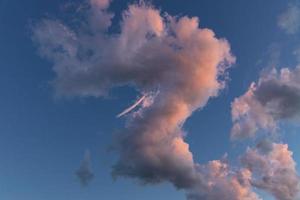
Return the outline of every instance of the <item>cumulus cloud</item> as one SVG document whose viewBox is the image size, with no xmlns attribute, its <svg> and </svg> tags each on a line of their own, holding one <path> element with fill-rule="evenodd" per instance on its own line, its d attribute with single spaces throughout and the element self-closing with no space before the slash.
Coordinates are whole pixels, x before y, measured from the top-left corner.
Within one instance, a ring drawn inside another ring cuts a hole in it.
<svg viewBox="0 0 300 200">
<path fill-rule="evenodd" d="M 245 168 L 237 170 L 233 170 L 229 165 L 226 160 L 214 160 L 205 165 L 198 165 L 198 170 L 201 175 L 202 185 L 196 185 L 196 187 L 188 193 L 188 200 L 218 200 L 220 199 L 225 200 L 261 200 L 256 193 L 253 192 L 251 183 L 252 175 L 251 171 Z"/>
<path fill-rule="evenodd" d="M 234 123 L 231 134 L 232 138 L 236 139 L 241 138 L 251 137 L 255 136 L 258 130 L 263 130 L 273 132 L 278 128 L 278 122 L 283 121 L 289 121 L 291 122 L 299 120 L 300 112 L 300 68 L 298 67 L 294 69 L 283 68 L 279 71 L 275 69 L 268 73 L 263 73 L 258 82 L 259 83 L 252 83 L 250 87 L 246 93 L 240 97 L 235 99 L 232 105 L 232 118 Z"/>
<path fill-rule="evenodd" d="M 78 24 L 68 26 L 58 20 L 45 19 L 33 27 L 33 39 L 37 44 L 41 55 L 53 62 L 53 69 L 57 75 L 53 83 L 58 95 L 69 96 L 90 96 L 101 97 L 106 95 L 111 88 L 126 85 L 132 86 L 143 95 L 135 104 L 124 111 L 121 115 L 126 114 L 128 120 L 118 142 L 116 149 L 119 153 L 119 159 L 112 169 L 112 175 L 134 178 L 143 183 L 152 184 L 168 181 L 178 188 L 186 191 L 188 200 L 258 200 L 259 198 L 252 190 L 250 182 L 252 176 L 251 171 L 247 169 L 233 170 L 225 160 L 217 160 L 204 164 L 195 163 L 193 155 L 184 139 L 186 134 L 182 127 L 187 119 L 195 110 L 203 108 L 209 99 L 217 96 L 220 90 L 224 88 L 227 68 L 235 62 L 235 58 L 231 55 L 229 43 L 224 39 L 218 39 L 212 30 L 205 28 L 199 28 L 199 20 L 195 17 L 174 17 L 167 14 L 161 15 L 160 11 L 145 3 L 133 4 L 123 13 L 119 32 L 113 33 L 109 30 L 114 14 L 107 12 L 110 1 L 100 0 L 91 0 L 82 14 L 85 18 Z M 90 159 L 87 155 L 77 173 L 84 183 L 89 181 L 92 176 L 89 166 Z M 134 109 L 138 109 L 130 113 Z"/>
<path fill-rule="evenodd" d="M 83 186 L 87 186 L 92 179 L 94 178 L 94 173 L 92 171 L 91 167 L 91 163 L 90 152 L 88 151 L 86 151 L 83 160 L 81 162 L 79 169 L 76 172 L 76 176 L 77 176 L 79 180 L 82 185 Z"/>
<path fill-rule="evenodd" d="M 264 141 L 258 145 L 253 149 L 248 149 L 247 153 L 243 156 L 242 161 L 246 167 L 253 175 L 251 182 L 251 184 L 260 189 L 266 190 L 274 196 L 278 200 L 294 200 L 299 199 L 300 181 L 299 177 L 295 168 L 296 164 L 292 157 L 292 152 L 288 150 L 288 145 L 284 144 L 280 144 L 272 143 L 268 141 Z"/>
<path fill-rule="evenodd" d="M 300 8 L 298 4 L 289 4 L 288 8 L 279 16 L 278 21 L 278 26 L 284 31 L 289 34 L 294 34 L 298 32 L 300 27 Z"/>
</svg>

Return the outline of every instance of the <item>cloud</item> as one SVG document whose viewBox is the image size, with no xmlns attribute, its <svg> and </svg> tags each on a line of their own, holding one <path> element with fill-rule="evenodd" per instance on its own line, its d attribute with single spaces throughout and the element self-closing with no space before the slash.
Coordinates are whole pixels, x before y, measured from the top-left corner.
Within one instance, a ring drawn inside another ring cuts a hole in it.
<svg viewBox="0 0 300 200">
<path fill-rule="evenodd" d="M 123 111 L 117 115 L 118 118 L 123 116 L 127 114 L 137 107 L 141 104 L 143 103 L 146 98 L 146 95 L 143 95 L 142 97 L 137 100 L 134 104 L 127 108 Z"/>
<path fill-rule="evenodd" d="M 104 9 L 108 8 L 109 4 L 110 4 L 111 0 L 91 0 L 90 3 L 92 6 L 93 9 L 94 7 L 100 9 Z"/>
<path fill-rule="evenodd" d="M 220 200 L 218 199 L 227 200 L 261 200 L 252 190 L 251 180 L 252 178 L 252 174 L 249 170 L 244 168 L 237 170 L 233 170 L 225 160 L 214 160 L 205 165 L 198 165 L 199 174 L 201 174 L 202 185 L 199 185 L 193 190 L 188 194 L 188 200 Z"/>
<path fill-rule="evenodd" d="M 166 85 L 167 76 L 174 79 L 178 77 L 186 78 L 188 72 L 194 67 L 199 75 L 205 70 L 196 66 L 206 62 L 215 68 L 207 67 L 208 73 L 208 80 L 204 87 L 203 91 L 207 91 L 207 96 L 214 96 L 222 85 L 217 79 L 223 72 L 228 65 L 223 64 L 234 62 L 234 58 L 230 55 L 228 41 L 215 39 L 214 33 L 208 29 L 198 29 L 198 19 L 185 17 L 179 19 L 169 16 L 162 18 L 158 10 L 146 5 L 132 5 L 123 14 L 120 33 L 112 34 L 107 33 L 113 15 L 102 9 L 97 10 L 98 15 L 102 16 L 99 26 L 105 25 L 105 29 L 97 30 L 94 23 L 94 16 L 91 12 L 98 8 L 93 7 L 85 12 L 88 16 L 88 20 L 82 20 L 77 29 L 72 29 L 58 20 L 44 19 L 33 28 L 33 39 L 38 45 L 40 54 L 55 63 L 53 68 L 57 75 L 53 83 L 59 95 L 104 96 L 109 88 L 117 86 L 131 84 L 139 90 L 153 91 L 159 89 L 159 85 Z M 196 56 L 205 56 L 206 60 Z"/>
<path fill-rule="evenodd" d="M 284 31 L 288 34 L 295 34 L 299 31 L 300 25 L 300 9 L 298 4 L 289 4 L 288 8 L 279 16 L 278 21 L 278 26 Z"/>
<path fill-rule="evenodd" d="M 296 164 L 292 157 L 292 152 L 288 150 L 288 145 L 284 144 L 279 144 L 268 142 L 264 142 L 259 144 L 256 148 L 252 149 L 248 149 L 247 153 L 243 156 L 242 161 L 246 167 L 253 175 L 251 182 L 257 188 L 265 190 L 274 195 L 277 200 L 295 200 L 299 198 L 300 184 L 300 180 L 295 167 Z"/>
<path fill-rule="evenodd" d="M 76 175 L 80 181 L 81 185 L 83 186 L 87 186 L 94 177 L 94 173 L 92 171 L 91 167 L 91 163 L 90 152 L 88 151 L 86 151 L 83 159 L 79 168 L 76 172 Z"/>
<path fill-rule="evenodd" d="M 146 97 L 142 100 L 138 100 L 140 107 L 135 111 L 127 114 L 127 123 L 118 141 L 116 148 L 119 154 L 119 158 L 112 170 L 112 174 L 116 177 L 120 176 L 134 178 L 145 184 L 154 184 L 162 182 L 169 182 L 179 189 L 185 190 L 189 200 L 258 200 L 259 198 L 252 190 L 250 182 L 252 175 L 248 169 L 233 170 L 225 160 L 215 160 L 205 164 L 195 163 L 193 156 L 185 139 L 186 132 L 182 128 L 186 120 L 191 116 L 193 112 L 204 107 L 209 99 L 218 96 L 220 90 L 225 87 L 226 71 L 236 60 L 230 51 L 230 44 L 224 39 L 218 39 L 212 30 L 205 28 L 199 28 L 199 20 L 195 17 L 176 17 L 166 14 L 162 16 L 160 11 L 145 3 L 133 4 L 123 13 L 119 32 L 113 34 L 110 29 L 114 14 L 108 12 L 109 1 L 96 1 L 92 0 L 80 14 L 86 17 L 77 24 L 68 26 L 58 20 L 45 19 L 33 26 L 33 39 L 37 45 L 41 55 L 51 61 L 56 75 L 53 84 L 58 95 L 67 96 L 90 96 L 101 97 L 106 96 L 111 88 L 126 85 L 132 86 L 140 93 Z M 77 174 L 84 184 L 94 176 L 89 167 L 90 159 L 87 154 Z"/>
<path fill-rule="evenodd" d="M 283 121 L 289 121 L 291 122 L 299 120 L 300 112 L 300 68 L 298 67 L 294 69 L 283 68 L 279 71 L 274 69 L 269 72 L 263 73 L 258 82 L 259 83 L 252 83 L 250 87 L 246 93 L 240 97 L 235 99 L 232 105 L 232 118 L 234 123 L 231 134 L 232 138 L 234 139 L 250 137 L 254 137 L 258 130 L 263 130 L 273 132 L 278 128 L 278 122 Z"/>
</svg>

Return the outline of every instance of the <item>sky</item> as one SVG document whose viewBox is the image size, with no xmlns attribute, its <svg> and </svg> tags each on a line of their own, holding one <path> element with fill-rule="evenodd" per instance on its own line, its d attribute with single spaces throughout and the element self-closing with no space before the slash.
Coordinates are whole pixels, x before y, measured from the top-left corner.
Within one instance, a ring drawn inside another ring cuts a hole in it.
<svg viewBox="0 0 300 200">
<path fill-rule="evenodd" d="M 214 200 L 222 198 L 226 200 L 299 200 L 300 180 L 298 176 L 300 157 L 299 141 L 300 93 L 300 3 L 295 0 L 254 0 L 250 1 L 230 0 L 154 0 L 150 1 L 100 0 L 46 0 L 42 1 L 34 0 L 21 1 L 11 0 L 0 0 L 0 199 L 11 200 L 63 200 L 67 199 L 80 200 L 106 199 L 111 200 L 143 200 L 162 199 L 185 200 Z"/>
</svg>

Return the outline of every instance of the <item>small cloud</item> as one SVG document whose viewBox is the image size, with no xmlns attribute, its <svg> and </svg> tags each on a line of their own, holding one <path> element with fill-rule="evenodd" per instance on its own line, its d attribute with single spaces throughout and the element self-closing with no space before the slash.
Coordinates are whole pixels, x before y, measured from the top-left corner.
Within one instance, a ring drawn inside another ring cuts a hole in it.
<svg viewBox="0 0 300 200">
<path fill-rule="evenodd" d="M 79 168 L 76 172 L 76 175 L 80 181 L 81 185 L 83 186 L 87 186 L 94 177 L 94 173 L 92 171 L 91 167 L 91 163 L 90 152 L 88 151 L 86 151 L 83 159 Z"/>
<path fill-rule="evenodd" d="M 284 68 L 279 71 L 274 69 L 262 75 L 257 83 L 252 83 L 247 92 L 238 98 L 236 98 L 232 104 L 232 119 L 234 124 L 232 130 L 231 135 L 233 139 L 238 139 L 250 137 L 254 137 L 259 130 L 265 130 L 263 131 L 273 132 L 278 128 L 278 124 L 280 121 L 299 122 L 300 118 L 300 88 L 299 84 L 300 74 L 300 67 L 293 69 Z"/>
<path fill-rule="evenodd" d="M 259 189 L 263 189 L 271 194 L 278 200 L 294 200 L 298 199 L 298 195 L 300 190 L 300 180 L 296 170 L 296 164 L 292 156 L 294 154 L 288 148 L 288 144 L 280 144 L 268 142 L 264 141 L 263 143 L 259 143 L 257 147 L 253 149 L 248 149 L 247 153 L 242 157 L 242 162 L 246 167 L 253 175 L 254 178 L 251 181 L 252 185 Z M 267 151 L 260 151 L 266 147 L 267 147 Z"/>
<path fill-rule="evenodd" d="M 294 34 L 298 32 L 300 27 L 300 9 L 298 4 L 290 4 L 284 13 L 281 14 L 278 19 L 278 26 L 284 31 L 288 34 Z"/>
<path fill-rule="evenodd" d="M 262 140 L 256 145 L 256 147 L 260 152 L 261 152 L 266 154 L 272 151 L 273 149 L 273 144 L 270 140 L 266 139 Z"/>
</svg>

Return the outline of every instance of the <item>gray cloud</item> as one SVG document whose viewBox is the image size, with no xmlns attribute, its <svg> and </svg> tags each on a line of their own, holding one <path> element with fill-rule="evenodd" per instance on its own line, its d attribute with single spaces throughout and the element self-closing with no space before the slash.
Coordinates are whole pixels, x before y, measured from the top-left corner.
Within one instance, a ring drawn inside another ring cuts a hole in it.
<svg viewBox="0 0 300 200">
<path fill-rule="evenodd" d="M 88 151 L 86 151 L 83 160 L 81 162 L 79 169 L 76 171 L 76 175 L 80 181 L 81 185 L 83 186 L 87 186 L 94 177 L 94 174 L 91 168 L 91 163 L 90 152 Z"/>
<path fill-rule="evenodd" d="M 262 75 L 257 83 L 253 83 L 245 94 L 238 98 L 236 98 L 232 104 L 232 117 L 234 124 L 232 131 L 232 138 L 236 139 L 239 138 L 251 137 L 255 136 L 258 130 L 265 130 L 273 132 L 278 128 L 277 124 L 281 121 L 299 121 L 300 111 L 300 68 L 298 67 L 294 69 L 283 68 L 279 72 L 274 69 L 267 73 L 262 74 Z"/>
</svg>

